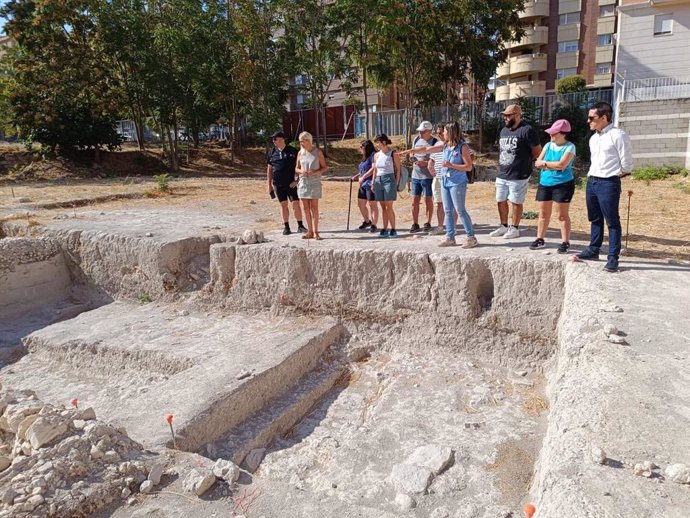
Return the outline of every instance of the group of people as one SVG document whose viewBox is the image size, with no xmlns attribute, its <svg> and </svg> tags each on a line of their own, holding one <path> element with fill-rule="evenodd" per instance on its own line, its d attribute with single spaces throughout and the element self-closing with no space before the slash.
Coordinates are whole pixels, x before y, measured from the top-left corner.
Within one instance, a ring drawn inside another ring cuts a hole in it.
<svg viewBox="0 0 690 518">
<path fill-rule="evenodd" d="M 471 217 L 466 209 L 468 174 L 473 168 L 472 153 L 462 136 L 460 125 L 456 121 L 435 126 L 424 120 L 417 129 L 418 134 L 411 149 L 395 152 L 387 135 L 381 134 L 360 144 L 361 161 L 352 181 L 358 181 L 358 206 L 364 220 L 359 228 L 386 238 L 398 236 L 394 206 L 400 181 L 402 157 L 409 155 L 413 164 L 410 186 L 412 202 L 412 233 L 425 231 L 433 235 L 446 234 L 439 247 L 456 246 L 457 220 L 461 220 L 466 236 L 461 245 L 464 249 L 478 246 Z M 565 119 L 556 120 L 546 131 L 551 140 L 542 147 L 536 130 L 523 120 L 520 105 L 512 104 L 501 113 L 504 124 L 499 136 L 499 164 L 495 187 L 500 225 L 488 235 L 510 239 L 520 237 L 520 224 L 529 181 L 534 165 L 541 170 L 536 197 L 539 207 L 537 238 L 529 245 L 532 250 L 544 249 L 546 233 L 554 208 L 560 225 L 561 241 L 556 252 L 563 254 L 569 252 L 571 225 L 568 207 L 576 191 L 573 164 L 576 154 L 575 145 L 568 140 L 572 125 Z M 609 250 L 605 270 L 613 272 L 618 270 L 622 234 L 619 213 L 621 178 L 633 171 L 632 151 L 629 136 L 612 124 L 613 109 L 607 102 L 594 104 L 588 114 L 589 127 L 594 132 L 589 141 L 591 158 L 586 191 L 586 203 L 591 229 L 590 244 L 575 257 L 580 260 L 597 260 L 602 246 L 605 222 L 609 229 Z M 312 136 L 305 131 L 299 135 L 300 151 L 288 147 L 282 131 L 272 134 L 274 146 L 269 154 L 267 172 L 269 194 L 280 201 L 285 234 L 290 234 L 288 201 L 292 202 L 299 231 L 304 239 L 320 239 L 318 204 L 321 194 L 321 176 L 327 169 L 323 153 L 314 146 Z M 307 226 L 303 224 L 299 199 L 303 205 Z M 423 197 L 425 222 L 420 227 Z M 430 225 L 435 212 L 438 227 Z"/>
</svg>

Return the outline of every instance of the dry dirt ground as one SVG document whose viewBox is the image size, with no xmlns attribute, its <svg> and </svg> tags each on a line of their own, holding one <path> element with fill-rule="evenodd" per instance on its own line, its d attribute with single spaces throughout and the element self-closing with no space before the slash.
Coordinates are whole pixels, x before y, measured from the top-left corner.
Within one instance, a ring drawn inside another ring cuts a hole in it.
<svg viewBox="0 0 690 518">
<path fill-rule="evenodd" d="M 217 211 L 235 214 L 242 213 L 255 216 L 256 230 L 272 230 L 281 227 L 280 212 L 277 203 L 268 199 L 265 182 L 257 179 L 228 179 L 210 178 L 176 179 L 171 181 L 172 193 L 160 195 L 152 178 L 137 178 L 133 180 L 94 180 L 64 181 L 58 184 L 42 183 L 6 184 L 0 187 L 0 218 L 29 217 L 35 223 L 56 217 L 75 207 L 90 205 L 104 209 L 131 208 L 198 207 L 211 206 Z M 673 181 L 653 182 L 650 186 L 626 178 L 623 185 L 624 193 L 621 205 L 625 236 L 627 207 L 626 191 L 631 190 L 635 193 L 630 199 L 629 240 L 628 250 L 637 257 L 690 259 L 690 196 L 673 187 Z M 349 197 L 349 181 L 330 181 L 325 183 L 320 209 L 325 227 L 346 228 Z M 497 222 L 493 182 L 480 182 L 471 186 L 468 195 L 468 209 L 475 222 L 491 226 Z M 589 231 L 583 191 L 578 190 L 572 205 L 573 240 L 586 240 Z M 399 221 L 398 227 L 404 230 L 411 225 L 411 201 L 408 193 L 403 193 L 395 205 Z M 354 185 L 350 215 L 350 229 L 355 228 L 361 222 Z M 537 203 L 533 200 L 537 188 L 532 185 L 524 210 L 537 211 Z M 535 232 L 537 220 L 523 220 L 523 227 Z M 552 223 L 551 242 L 558 242 L 557 227 Z"/>
</svg>

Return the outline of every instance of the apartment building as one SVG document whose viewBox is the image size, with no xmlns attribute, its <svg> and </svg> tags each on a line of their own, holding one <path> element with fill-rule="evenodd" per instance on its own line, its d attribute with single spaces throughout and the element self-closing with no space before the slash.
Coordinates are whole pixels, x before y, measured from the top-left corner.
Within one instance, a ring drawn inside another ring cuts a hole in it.
<svg viewBox="0 0 690 518">
<path fill-rule="evenodd" d="M 613 86 L 617 0 L 528 0 L 519 16 L 525 27 L 525 35 L 519 41 L 508 44 L 509 54 L 506 62 L 497 69 L 496 101 L 503 101 L 520 97 L 542 96 L 554 92 L 557 80 L 571 75 L 580 74 L 585 78 L 588 86 L 593 88 Z"/>
<path fill-rule="evenodd" d="M 631 80 L 659 78 L 666 78 L 678 80 L 690 80 L 690 0 L 621 0 L 618 12 L 618 22 L 619 44 L 615 68 L 622 79 Z"/>
</svg>

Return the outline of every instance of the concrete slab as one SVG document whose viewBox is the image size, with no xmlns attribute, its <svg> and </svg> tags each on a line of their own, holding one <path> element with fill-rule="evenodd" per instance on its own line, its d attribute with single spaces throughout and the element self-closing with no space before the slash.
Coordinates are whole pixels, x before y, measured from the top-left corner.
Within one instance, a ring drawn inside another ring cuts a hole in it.
<svg viewBox="0 0 690 518">
<path fill-rule="evenodd" d="M 170 442 L 170 432 L 163 416 L 173 414 L 180 449 L 194 450 L 218 437 L 264 406 L 267 402 L 285 392 L 306 372 L 314 366 L 325 349 L 339 340 L 343 329 L 330 319 L 223 316 L 188 312 L 154 304 L 140 306 L 117 302 L 83 314 L 72 320 L 52 325 L 31 334 L 25 341 L 30 354 L 0 373 L 0 380 L 17 389 L 31 387 L 45 401 L 63 403 L 78 397 L 80 405 L 93 406 L 101 418 L 117 426 L 124 426 L 132 437 L 148 447 Z M 252 375 L 238 380 L 243 371 Z"/>
</svg>

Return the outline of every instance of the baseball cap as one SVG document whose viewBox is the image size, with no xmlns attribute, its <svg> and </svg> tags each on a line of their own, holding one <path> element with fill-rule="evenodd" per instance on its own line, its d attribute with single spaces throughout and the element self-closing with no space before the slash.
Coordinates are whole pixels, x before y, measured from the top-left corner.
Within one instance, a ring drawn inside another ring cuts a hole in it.
<svg viewBox="0 0 690 518">
<path fill-rule="evenodd" d="M 272 139 L 277 138 L 285 138 L 285 135 L 283 131 L 275 131 L 271 136 Z"/>
<path fill-rule="evenodd" d="M 422 121 L 420 125 L 415 130 L 419 132 L 433 129 L 433 125 L 428 121 Z"/>
<path fill-rule="evenodd" d="M 559 133 L 567 133 L 571 131 L 571 126 L 568 120 L 563 119 L 559 119 L 554 122 L 551 127 L 545 130 L 548 134 L 553 135 Z"/>
<path fill-rule="evenodd" d="M 506 115 L 521 114 L 522 112 L 521 107 L 517 104 L 511 104 L 506 107 L 501 113 L 502 115 Z"/>
</svg>

